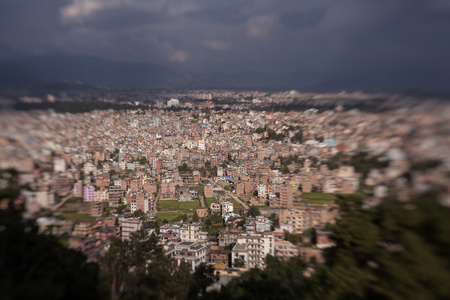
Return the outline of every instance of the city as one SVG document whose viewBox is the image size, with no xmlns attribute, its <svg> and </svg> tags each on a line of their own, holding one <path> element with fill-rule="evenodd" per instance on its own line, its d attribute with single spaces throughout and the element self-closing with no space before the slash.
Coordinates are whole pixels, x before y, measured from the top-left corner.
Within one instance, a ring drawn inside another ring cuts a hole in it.
<svg viewBox="0 0 450 300">
<path fill-rule="evenodd" d="M 20 111 L 1 113 L 1 170 L 16 169 L 25 211 L 23 218 L 36 221 L 39 234 L 56 236 L 63 246 L 82 252 L 89 262 L 100 263 L 109 250 L 113 239 L 128 241 L 137 233 L 155 237 L 165 256 L 173 261 L 174 265 L 186 264 L 192 272 L 202 263 L 211 267 L 218 281 L 208 289 L 217 289 L 253 268 L 266 269 L 267 255 L 286 260 L 300 257 L 306 263 L 312 259 L 322 264 L 326 262 L 325 250 L 336 245 L 331 226 L 342 217 L 338 203 L 350 195 L 363 198 L 365 207 L 375 207 L 392 198 L 406 205 L 416 197 L 433 190 L 442 208 L 449 207 L 450 191 L 448 184 L 450 163 L 448 155 L 450 106 L 445 102 L 424 101 L 421 105 L 387 109 L 380 113 L 348 108 L 338 99 L 333 109 L 310 109 L 286 112 L 264 109 L 264 104 L 270 100 L 257 91 L 245 93 L 256 98 L 223 105 L 213 92 L 199 95 L 195 101 L 183 102 L 175 98 L 141 109 L 105 110 L 71 114 L 46 110 Z M 290 91 L 287 98 L 298 92 Z"/>
</svg>

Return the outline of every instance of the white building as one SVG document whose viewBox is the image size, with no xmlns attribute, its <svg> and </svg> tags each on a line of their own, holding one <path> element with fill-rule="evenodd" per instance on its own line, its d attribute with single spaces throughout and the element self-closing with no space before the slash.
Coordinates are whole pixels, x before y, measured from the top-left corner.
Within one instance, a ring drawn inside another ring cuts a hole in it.
<svg viewBox="0 0 450 300">
<path fill-rule="evenodd" d="M 226 202 L 222 202 L 221 207 L 222 212 L 222 216 L 224 216 L 226 214 L 233 213 L 234 208 L 233 207 L 233 203 L 229 201 L 224 201 Z"/>
<path fill-rule="evenodd" d="M 266 256 L 269 254 L 273 256 L 275 252 L 274 251 L 274 234 L 267 232 L 268 233 L 250 235 L 250 234 L 239 236 L 237 238 L 237 242 L 232 251 L 232 261 L 233 265 L 236 259 L 240 257 L 240 256 L 244 258 L 244 263 L 246 268 L 265 268 L 266 264 Z"/>
<path fill-rule="evenodd" d="M 245 227 L 246 233 L 250 234 L 259 233 L 270 232 L 271 230 L 271 221 L 267 219 L 263 216 L 257 216 L 254 218 L 251 217 L 246 219 Z"/>
<path fill-rule="evenodd" d="M 202 244 L 207 244 L 207 241 L 208 233 L 201 230 L 202 229 L 199 223 L 190 223 L 188 224 L 184 224 L 180 229 L 180 240 L 183 242 L 198 242 Z"/>
<path fill-rule="evenodd" d="M 178 107 L 179 105 L 179 100 L 174 98 L 170 99 L 167 103 L 167 107 Z"/>
<path fill-rule="evenodd" d="M 183 262 L 187 263 L 192 271 L 194 271 L 196 267 L 202 263 L 206 263 L 207 251 L 208 250 L 207 246 L 201 244 L 197 242 L 181 242 L 174 245 L 174 253 L 173 257 L 175 265 L 178 266 Z"/>
<path fill-rule="evenodd" d="M 54 172 L 66 172 L 67 168 L 66 162 L 65 159 L 61 158 L 54 158 L 53 162 L 53 166 Z"/>
<path fill-rule="evenodd" d="M 263 198 L 267 197 L 266 196 L 266 185 L 262 184 L 261 184 L 257 186 L 258 193 L 258 197 Z"/>
<path fill-rule="evenodd" d="M 96 166 L 89 162 L 86 162 L 83 167 L 84 171 L 84 175 L 87 175 L 92 172 L 96 171 Z"/>
<path fill-rule="evenodd" d="M 37 191 L 35 195 L 35 199 L 36 203 L 38 203 L 40 207 L 44 208 L 48 208 L 54 205 L 55 203 L 55 192 L 52 190 L 39 190 L 41 191 Z"/>
</svg>

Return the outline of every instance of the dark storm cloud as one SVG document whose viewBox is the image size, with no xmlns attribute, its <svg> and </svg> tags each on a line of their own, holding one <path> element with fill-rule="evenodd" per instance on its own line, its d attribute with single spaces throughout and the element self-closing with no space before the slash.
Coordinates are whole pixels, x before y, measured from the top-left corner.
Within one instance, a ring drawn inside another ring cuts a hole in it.
<svg viewBox="0 0 450 300">
<path fill-rule="evenodd" d="M 215 71 L 238 71 L 250 69 L 281 73 L 297 71 L 314 74 L 319 77 L 357 75 L 371 73 L 375 76 L 383 76 L 388 80 L 397 80 L 399 76 L 414 77 L 419 81 L 424 75 L 437 77 L 439 72 L 449 73 L 450 63 L 447 57 L 450 46 L 450 1 L 444 0 L 387 0 L 371 1 L 349 0 L 289 0 L 275 1 L 271 0 L 221 1 L 199 0 L 65 0 L 2 0 L 0 4 L 0 59 L 8 59 L 28 55 L 51 53 L 67 53 L 88 55 L 124 61 L 139 61 L 159 63 L 177 68 L 204 72 Z"/>
</svg>

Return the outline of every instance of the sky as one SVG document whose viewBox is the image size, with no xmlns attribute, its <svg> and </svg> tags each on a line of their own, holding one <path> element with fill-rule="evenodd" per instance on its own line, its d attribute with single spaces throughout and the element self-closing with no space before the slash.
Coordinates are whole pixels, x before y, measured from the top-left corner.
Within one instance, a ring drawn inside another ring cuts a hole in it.
<svg viewBox="0 0 450 300">
<path fill-rule="evenodd" d="M 371 73 L 375 76 L 386 76 L 386 80 L 399 80 L 402 76 L 444 81 L 443 76 L 450 75 L 450 0 L 227 0 L 223 1 L 211 0 L 0 0 L 0 62 L 30 56 L 52 54 L 71 54 L 98 57 L 116 61 L 146 62 L 159 64 L 180 70 L 196 72 L 235 72 L 251 70 L 280 74 L 300 71 L 304 73 L 330 75 Z"/>
</svg>

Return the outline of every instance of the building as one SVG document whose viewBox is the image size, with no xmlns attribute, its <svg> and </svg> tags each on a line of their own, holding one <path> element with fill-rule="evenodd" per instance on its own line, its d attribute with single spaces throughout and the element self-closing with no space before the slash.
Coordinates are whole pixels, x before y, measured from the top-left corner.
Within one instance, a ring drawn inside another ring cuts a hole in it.
<svg viewBox="0 0 450 300">
<path fill-rule="evenodd" d="M 262 233 L 271 231 L 271 221 L 267 219 L 263 216 L 256 216 L 255 218 L 251 217 L 247 218 L 245 222 L 245 230 L 247 234 Z"/>
<path fill-rule="evenodd" d="M 200 217 L 198 218 L 203 218 L 207 217 L 208 213 L 206 207 L 197 207 L 196 211 L 198 216 Z"/>
<path fill-rule="evenodd" d="M 74 225 L 73 236 L 81 237 L 86 238 L 90 236 L 91 230 L 92 229 L 91 222 L 87 221 L 83 221 Z"/>
<path fill-rule="evenodd" d="M 122 191 L 121 187 L 115 186 L 109 186 L 108 191 L 108 196 L 109 206 L 112 207 L 118 207 L 122 204 L 123 198 L 123 189 Z"/>
<path fill-rule="evenodd" d="M 178 107 L 180 102 L 179 101 L 178 99 L 173 98 L 171 99 L 167 102 L 167 107 Z"/>
<path fill-rule="evenodd" d="M 284 260 L 288 260 L 293 257 L 299 256 L 299 250 L 297 246 L 288 241 L 280 239 L 275 239 L 275 256 L 284 259 Z"/>
<path fill-rule="evenodd" d="M 206 198 L 212 198 L 214 196 L 213 191 L 213 185 L 209 183 L 205 186 L 204 187 L 204 194 Z"/>
<path fill-rule="evenodd" d="M 103 204 L 102 202 L 98 202 L 94 201 L 95 202 L 91 202 L 91 207 L 90 212 L 92 217 L 101 217 L 103 213 Z"/>
<path fill-rule="evenodd" d="M 261 184 L 257 186 L 258 196 L 258 197 L 263 198 L 267 197 L 266 196 L 266 186 L 267 185 Z"/>
<path fill-rule="evenodd" d="M 174 245 L 174 250 L 173 257 L 175 266 L 179 267 L 182 262 L 187 263 L 192 271 L 194 271 L 196 267 L 202 263 L 207 263 L 208 247 L 196 242 L 181 241 L 183 242 L 178 243 Z"/>
<path fill-rule="evenodd" d="M 180 233 L 180 229 L 181 227 L 177 225 L 173 225 L 169 223 L 165 224 L 160 227 L 160 234 L 170 233 L 172 234 L 176 234 L 179 238 Z"/>
<path fill-rule="evenodd" d="M 225 216 L 223 215 L 228 214 L 233 213 L 234 209 L 233 207 L 233 203 L 229 201 L 225 201 L 221 203 L 221 208 L 222 216 Z"/>
<path fill-rule="evenodd" d="M 135 232 L 141 229 L 142 229 L 143 225 L 141 220 L 132 218 L 133 219 L 124 219 L 121 221 L 122 233 L 122 241 L 124 241 L 131 238 L 131 235 Z"/>
<path fill-rule="evenodd" d="M 103 228 L 97 229 L 94 233 L 94 237 L 96 240 L 100 240 L 103 242 L 108 241 L 111 237 L 115 237 L 117 235 L 116 233 L 116 229 L 115 227 L 105 226 Z"/>
<path fill-rule="evenodd" d="M 219 233 L 219 246 L 222 247 L 232 246 L 236 244 L 237 240 L 237 237 L 245 233 L 243 230 L 239 229 L 231 229 L 227 227 L 228 228 L 223 228 Z"/>
<path fill-rule="evenodd" d="M 282 186 L 280 190 L 280 201 L 279 206 L 285 208 L 292 206 L 293 203 L 292 188 L 288 186 Z"/>
<path fill-rule="evenodd" d="M 232 254 L 232 263 L 234 263 L 236 259 L 244 258 L 244 264 L 246 268 L 265 268 L 266 264 L 265 258 L 269 254 L 273 256 L 275 254 L 274 249 L 274 233 L 264 233 L 262 234 L 257 234 L 249 235 L 251 234 L 242 235 L 237 237 L 237 244 L 233 247 Z"/>
<path fill-rule="evenodd" d="M 301 233 L 308 228 L 307 223 L 307 214 L 306 210 L 300 209 L 288 209 L 280 212 L 280 222 L 283 223 L 292 223 L 294 230 L 294 232 L 299 233 Z"/>
<path fill-rule="evenodd" d="M 220 214 L 221 207 L 220 203 L 211 203 L 210 206 L 211 214 Z"/>
<path fill-rule="evenodd" d="M 182 242 L 198 242 L 202 244 L 207 244 L 208 236 L 207 232 L 205 232 L 201 231 L 201 227 L 199 223 L 190 223 L 188 224 L 183 224 L 183 225 L 180 229 L 180 238 Z"/>
<path fill-rule="evenodd" d="M 83 185 L 81 180 L 79 180 L 75 182 L 73 188 L 73 196 L 75 197 L 82 198 L 83 196 Z"/>
<path fill-rule="evenodd" d="M 55 203 L 55 192 L 51 189 L 45 188 L 43 188 L 38 191 L 36 191 L 35 196 L 35 200 L 38 205 L 43 208 L 48 208 L 54 205 Z"/>
<path fill-rule="evenodd" d="M 84 186 L 83 189 L 83 201 L 86 202 L 93 202 L 94 200 L 95 187 L 91 186 Z"/>
<path fill-rule="evenodd" d="M 67 169 L 66 160 L 62 158 L 54 158 L 53 163 L 53 168 L 54 172 L 66 172 Z"/>
</svg>

